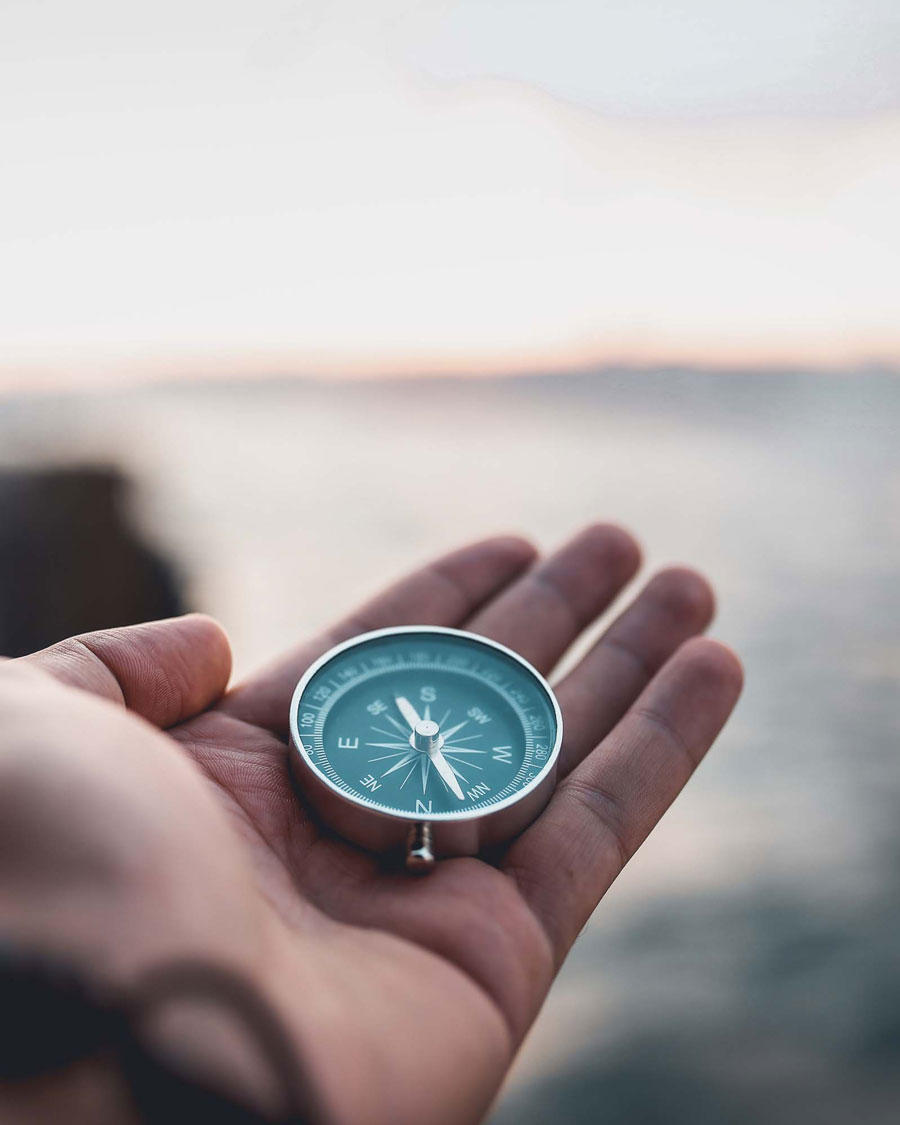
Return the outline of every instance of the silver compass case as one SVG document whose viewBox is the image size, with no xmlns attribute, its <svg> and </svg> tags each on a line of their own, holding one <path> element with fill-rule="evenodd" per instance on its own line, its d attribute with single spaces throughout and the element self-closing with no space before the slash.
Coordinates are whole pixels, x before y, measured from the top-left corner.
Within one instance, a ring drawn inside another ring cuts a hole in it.
<svg viewBox="0 0 900 1125">
<path fill-rule="evenodd" d="M 364 633 L 330 649 L 309 667 L 297 685 L 290 705 L 291 768 L 302 796 L 327 825 L 345 839 L 377 854 L 406 848 L 408 867 L 427 869 L 435 858 L 472 855 L 512 839 L 527 827 L 545 807 L 555 788 L 559 753 L 563 732 L 561 713 L 554 694 L 548 683 L 529 663 L 512 650 L 490 639 L 439 626 L 407 626 Z M 555 736 L 548 756 L 533 781 L 489 809 L 462 811 L 436 816 L 388 811 L 359 801 L 337 787 L 313 765 L 304 747 L 297 723 L 299 705 L 308 685 L 318 671 L 345 651 L 377 639 L 417 633 L 464 637 L 495 650 L 520 665 L 545 691 L 555 718 Z"/>
</svg>

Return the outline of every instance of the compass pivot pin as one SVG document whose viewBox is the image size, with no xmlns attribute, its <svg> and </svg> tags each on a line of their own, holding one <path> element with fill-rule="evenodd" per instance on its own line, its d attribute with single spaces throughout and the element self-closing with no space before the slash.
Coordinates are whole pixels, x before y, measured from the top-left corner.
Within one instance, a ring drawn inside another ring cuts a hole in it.
<svg viewBox="0 0 900 1125">
<path fill-rule="evenodd" d="M 431 720 L 423 719 L 415 725 L 413 733 L 414 745 L 416 749 L 427 753 L 437 748 L 440 740 L 440 729 L 437 723 Z"/>
</svg>

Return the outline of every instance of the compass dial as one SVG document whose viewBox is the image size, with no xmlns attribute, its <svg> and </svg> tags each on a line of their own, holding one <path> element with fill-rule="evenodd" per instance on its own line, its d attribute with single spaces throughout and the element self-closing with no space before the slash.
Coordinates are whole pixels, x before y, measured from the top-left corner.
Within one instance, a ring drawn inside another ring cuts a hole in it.
<svg viewBox="0 0 900 1125">
<path fill-rule="evenodd" d="M 413 627 L 369 633 L 331 651 L 309 669 L 295 692 L 291 713 L 292 741 L 302 760 L 332 789 L 350 801 L 405 820 L 436 821 L 484 816 L 517 800 L 537 786 L 555 761 L 561 735 L 559 709 L 544 679 L 512 651 L 475 635 L 448 629 Z"/>
</svg>

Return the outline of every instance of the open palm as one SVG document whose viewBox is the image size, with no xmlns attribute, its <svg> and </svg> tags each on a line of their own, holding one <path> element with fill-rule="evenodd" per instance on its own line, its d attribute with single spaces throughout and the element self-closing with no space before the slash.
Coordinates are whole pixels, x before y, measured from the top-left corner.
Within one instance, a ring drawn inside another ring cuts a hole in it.
<svg viewBox="0 0 900 1125">
<path fill-rule="evenodd" d="M 68 944 L 89 950 L 126 975 L 166 955 L 189 952 L 239 965 L 282 1015 L 331 1115 L 339 1122 L 471 1122 L 483 1117 L 572 942 L 611 883 L 671 802 L 723 725 L 740 692 L 741 669 L 729 649 L 695 638 L 712 618 L 713 598 L 705 581 L 689 569 L 673 568 L 655 576 L 555 688 L 565 720 L 558 789 L 542 816 L 499 855 L 441 861 L 432 875 L 418 880 L 335 838 L 316 824 L 291 780 L 285 736 L 291 691 L 309 663 L 337 642 L 370 629 L 407 624 L 458 626 L 500 640 L 547 673 L 635 574 L 640 559 L 635 543 L 620 529 L 595 525 L 542 561 L 522 539 L 503 537 L 464 547 L 407 577 L 331 630 L 228 691 L 230 658 L 225 637 L 211 620 L 195 616 L 82 637 L 0 668 L 18 687 L 7 714 L 26 724 L 29 692 L 62 719 L 50 754 L 66 813 L 53 816 L 66 854 L 117 855 L 91 917 L 56 918 L 56 932 L 78 931 Z M 46 702 L 48 671 L 62 700 Z"/>
</svg>

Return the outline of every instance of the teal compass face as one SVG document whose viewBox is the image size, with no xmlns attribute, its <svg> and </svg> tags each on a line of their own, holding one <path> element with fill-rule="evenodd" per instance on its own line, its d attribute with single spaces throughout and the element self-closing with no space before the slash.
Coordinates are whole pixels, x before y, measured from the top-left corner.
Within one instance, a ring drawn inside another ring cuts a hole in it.
<svg viewBox="0 0 900 1125">
<path fill-rule="evenodd" d="M 560 713 L 549 686 L 533 668 L 511 651 L 469 633 L 417 626 L 366 634 L 329 652 L 309 669 L 295 691 L 290 717 L 294 749 L 327 786 L 351 802 L 406 820 L 436 821 L 484 816 L 516 801 L 538 785 L 555 761 L 561 735 Z"/>
</svg>

